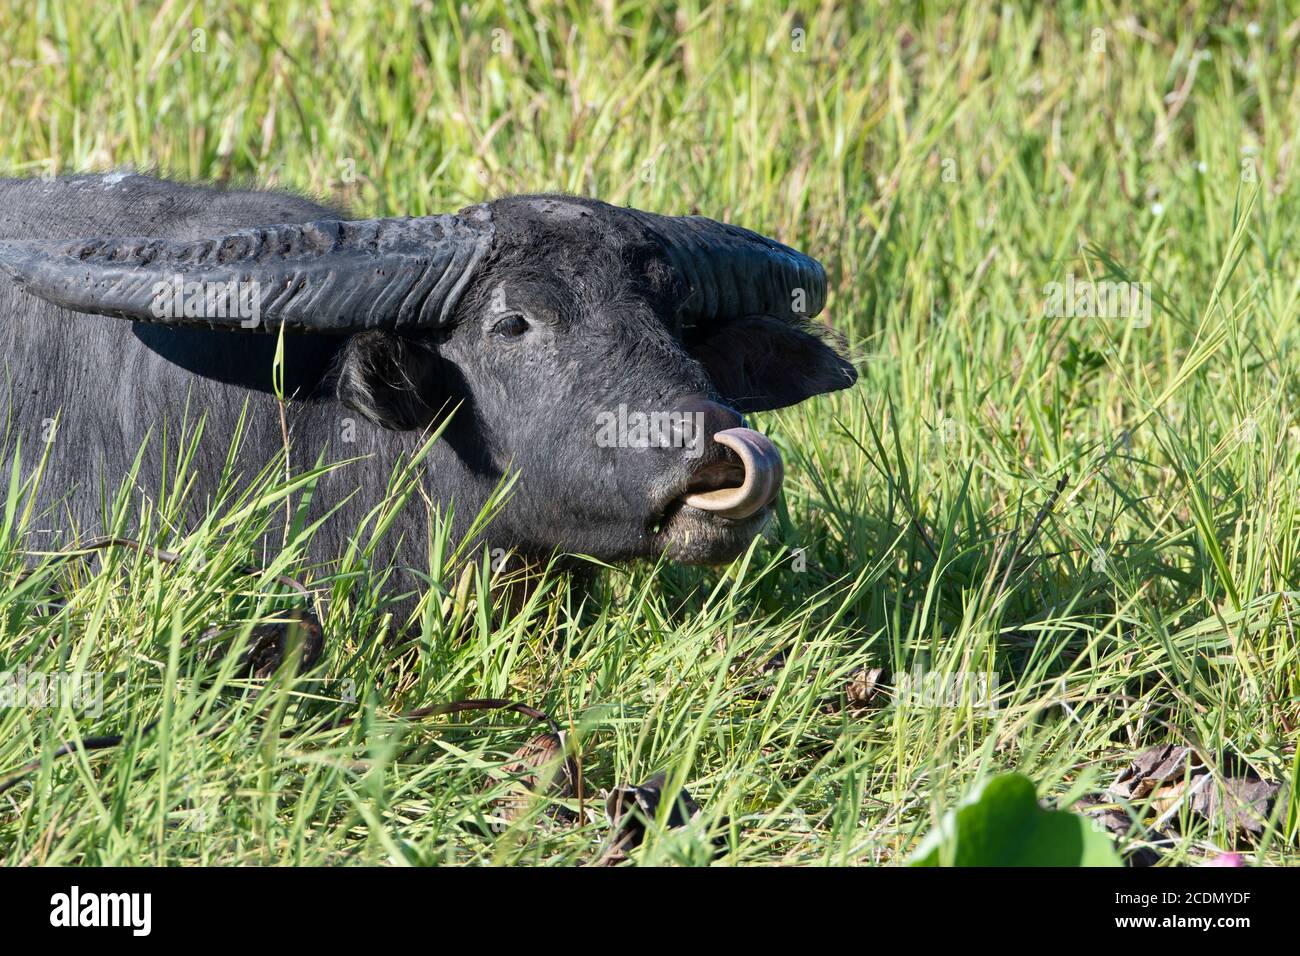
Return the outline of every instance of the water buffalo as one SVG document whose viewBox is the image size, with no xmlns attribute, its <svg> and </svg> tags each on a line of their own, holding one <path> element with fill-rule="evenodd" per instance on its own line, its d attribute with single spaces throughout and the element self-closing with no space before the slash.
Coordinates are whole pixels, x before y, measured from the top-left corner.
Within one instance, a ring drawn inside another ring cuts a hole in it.
<svg viewBox="0 0 1300 956">
<path fill-rule="evenodd" d="M 312 497 L 314 510 L 339 509 L 313 539 L 314 558 L 333 559 L 383 494 L 395 462 L 415 452 L 433 426 L 447 426 L 423 462 L 422 494 L 412 497 L 387 534 L 395 567 L 426 569 L 431 505 L 452 506 L 457 536 L 508 474 L 518 473 L 508 501 L 483 535 L 486 544 L 539 560 L 564 551 L 616 561 L 665 555 L 688 563 L 718 563 L 738 555 L 766 520 L 782 479 L 780 456 L 768 438 L 746 427 L 742 414 L 786 406 L 854 383 L 857 374 L 812 318 L 824 307 L 826 279 L 817 261 L 753 232 L 700 217 L 668 217 L 562 195 L 511 196 L 439 216 L 356 220 L 293 194 L 216 188 L 122 174 L 0 181 L 0 378 L 6 459 L 22 444 L 26 471 L 49 449 L 34 528 L 62 546 L 105 530 L 105 504 L 147 443 L 136 485 L 154 497 L 170 471 L 181 421 L 205 418 L 187 501 L 197 515 L 216 493 L 234 434 L 243 430 L 236 466 L 248 477 L 282 450 L 284 439 L 272 372 L 281 326 L 292 467 L 351 460 L 323 478 Z"/>
</svg>

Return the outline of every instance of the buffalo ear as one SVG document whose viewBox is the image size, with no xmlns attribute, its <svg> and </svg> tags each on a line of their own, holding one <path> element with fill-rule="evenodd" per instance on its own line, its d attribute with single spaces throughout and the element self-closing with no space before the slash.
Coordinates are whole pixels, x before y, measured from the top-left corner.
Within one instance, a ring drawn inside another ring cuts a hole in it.
<svg viewBox="0 0 1300 956">
<path fill-rule="evenodd" d="M 690 348 L 691 354 L 704 365 L 722 398 L 741 413 L 764 411 L 793 405 L 815 395 L 848 387 L 856 383 L 857 373 L 853 366 L 821 338 L 783 320 L 766 316 L 755 316 L 728 322 L 711 335 Z"/>
<path fill-rule="evenodd" d="M 382 427 L 392 430 L 424 429 L 432 425 L 451 408 L 446 365 L 433 344 L 381 331 L 368 331 L 352 336 L 344 348 L 337 370 L 334 393 L 341 403 Z"/>
</svg>

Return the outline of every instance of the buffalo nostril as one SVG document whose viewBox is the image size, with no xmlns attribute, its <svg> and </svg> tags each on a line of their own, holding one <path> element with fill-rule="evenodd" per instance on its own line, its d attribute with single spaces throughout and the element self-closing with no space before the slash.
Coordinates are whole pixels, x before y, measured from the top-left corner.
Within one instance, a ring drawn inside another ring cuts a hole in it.
<svg viewBox="0 0 1300 956">
<path fill-rule="evenodd" d="M 711 436 L 717 432 L 737 428 L 747 427 L 747 423 L 739 412 L 728 406 L 700 396 L 696 395 L 688 397 L 679 404 L 679 412 L 698 416 L 699 433 L 705 436 Z"/>
<path fill-rule="evenodd" d="M 739 475 L 734 463 L 726 461 L 708 466 L 697 474 L 697 479 L 705 483 L 739 479 L 739 485 L 718 484 L 710 490 L 689 490 L 683 499 L 688 506 L 729 518 L 742 519 L 752 515 L 775 499 L 783 481 L 783 464 L 779 452 L 767 437 L 748 428 L 735 427 L 713 433 L 713 440 L 733 451 L 740 464 Z"/>
</svg>

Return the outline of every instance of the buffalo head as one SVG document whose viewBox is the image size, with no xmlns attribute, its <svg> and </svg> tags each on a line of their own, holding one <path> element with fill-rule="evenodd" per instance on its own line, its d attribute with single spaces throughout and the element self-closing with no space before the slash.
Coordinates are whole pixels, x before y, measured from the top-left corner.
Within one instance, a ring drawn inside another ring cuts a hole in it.
<svg viewBox="0 0 1300 956">
<path fill-rule="evenodd" d="M 753 232 L 700 217 L 666 217 L 565 196 L 522 196 L 470 207 L 455 215 L 353 221 L 338 219 L 264 226 L 193 241 L 154 237 L 0 242 L 0 267 L 33 294 L 72 310 L 166 325 L 342 337 L 331 381 L 336 399 L 385 429 L 420 432 L 452 416 L 446 436 L 462 465 L 456 488 L 444 487 L 435 468 L 429 475 L 432 497 L 473 511 L 505 473 L 519 473 L 511 500 L 488 532 L 490 540 L 526 553 L 579 552 L 610 560 L 661 555 L 707 564 L 734 557 L 761 527 L 782 484 L 782 459 L 770 440 L 747 426 L 743 414 L 786 406 L 854 383 L 856 374 L 811 320 L 824 306 L 827 279 L 817 261 Z M 179 302 L 191 287 L 221 293 Z"/>
</svg>

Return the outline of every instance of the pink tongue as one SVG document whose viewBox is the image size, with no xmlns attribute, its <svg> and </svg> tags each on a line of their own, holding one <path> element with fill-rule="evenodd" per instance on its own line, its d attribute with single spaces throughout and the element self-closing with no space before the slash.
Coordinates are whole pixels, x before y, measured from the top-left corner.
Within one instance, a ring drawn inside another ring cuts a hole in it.
<svg viewBox="0 0 1300 956">
<path fill-rule="evenodd" d="M 779 452 L 766 436 L 747 428 L 731 428 L 714 433 L 713 439 L 734 451 L 744 466 L 745 477 L 742 485 L 737 488 L 726 488 L 705 492 L 689 494 L 683 499 L 691 507 L 728 518 L 741 519 L 751 516 L 775 499 L 783 481 L 783 464 Z"/>
</svg>

